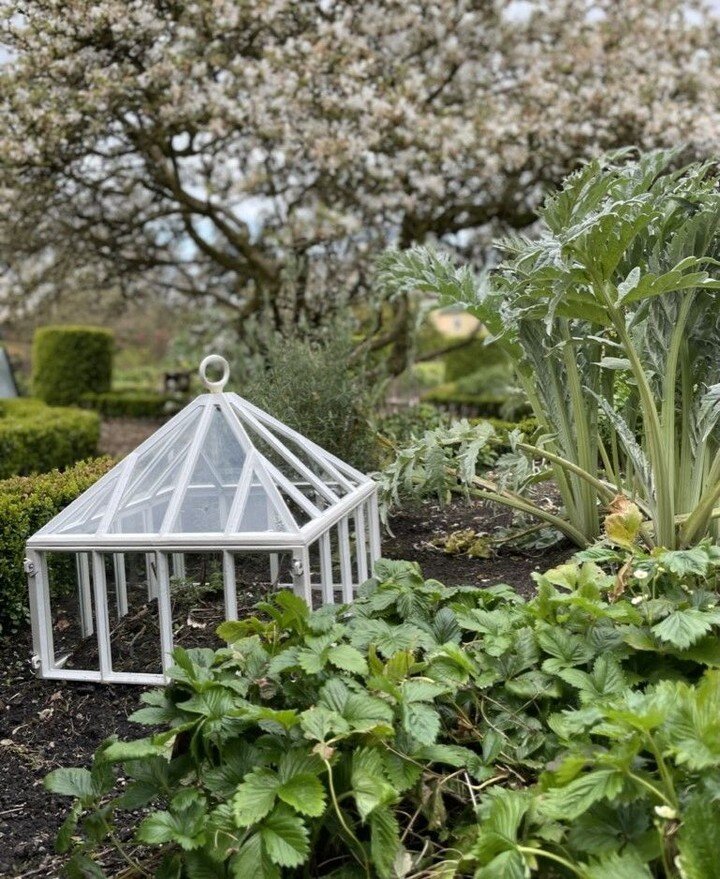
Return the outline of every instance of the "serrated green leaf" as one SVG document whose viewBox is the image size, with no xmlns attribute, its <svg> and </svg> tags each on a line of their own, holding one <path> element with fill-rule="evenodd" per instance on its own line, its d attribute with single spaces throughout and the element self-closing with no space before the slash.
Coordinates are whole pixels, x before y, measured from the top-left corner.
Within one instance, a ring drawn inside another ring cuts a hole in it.
<svg viewBox="0 0 720 879">
<path fill-rule="evenodd" d="M 681 610 L 677 610 L 652 627 L 652 632 L 661 640 L 681 649 L 687 649 L 703 637 L 719 619 L 717 613 L 705 612 L 694 607 Z"/>
<path fill-rule="evenodd" d="M 290 729 L 299 723 L 300 719 L 297 713 L 291 709 L 277 710 L 264 706 L 250 705 L 244 709 L 244 716 L 246 719 L 253 720 L 266 729 L 276 727 L 276 726 L 286 730 Z"/>
<path fill-rule="evenodd" d="M 564 631 L 558 627 L 553 627 L 540 630 L 537 634 L 537 639 L 540 646 L 545 653 L 549 654 L 552 658 L 544 661 L 542 665 L 543 670 L 554 673 L 565 667 L 582 665 L 592 658 L 593 652 L 584 639 L 573 633 Z"/>
<path fill-rule="evenodd" d="M 236 708 L 236 700 L 233 694 L 223 687 L 215 686 L 206 689 L 194 695 L 189 699 L 178 704 L 178 708 L 188 713 L 201 715 L 210 719 L 219 719 L 227 715 Z"/>
<path fill-rule="evenodd" d="M 362 819 L 366 820 L 368 816 L 377 806 L 390 804 L 395 798 L 395 791 L 385 778 L 383 761 L 380 753 L 376 749 L 368 748 L 363 748 L 355 751 L 352 758 L 351 777 L 351 783 L 358 811 Z"/>
<path fill-rule="evenodd" d="M 154 845 L 169 843 L 175 843 L 185 850 L 197 849 L 205 843 L 204 823 L 202 819 L 204 813 L 199 808 L 184 814 L 173 814 L 167 811 L 154 812 L 143 820 L 138 828 L 136 836 L 139 842 Z"/>
<path fill-rule="evenodd" d="M 401 847 L 398 821 L 393 812 L 386 806 L 379 806 L 371 812 L 369 817 L 370 833 L 370 848 L 371 858 L 380 879 L 391 879 L 393 875 L 393 866 Z"/>
<path fill-rule="evenodd" d="M 104 749 L 102 753 L 102 759 L 111 762 L 123 762 L 137 760 L 141 760 L 165 754 L 165 747 L 154 743 L 149 739 L 139 739 L 132 741 L 122 741 L 114 742 Z"/>
<path fill-rule="evenodd" d="M 401 686 L 402 696 L 406 702 L 431 702 L 439 696 L 448 691 L 448 686 L 434 681 L 415 678 L 404 682 Z"/>
<path fill-rule="evenodd" d="M 557 680 L 550 675 L 538 669 L 533 669 L 510 679 L 505 682 L 505 688 L 508 692 L 526 699 L 535 699 L 559 698 L 562 694 L 562 689 Z"/>
<path fill-rule="evenodd" d="M 150 706 L 144 706 L 131 714 L 127 719 L 131 722 L 144 725 L 153 726 L 169 723 L 179 713 L 172 707 Z"/>
<path fill-rule="evenodd" d="M 76 800 L 71 807 L 56 836 L 55 841 L 55 848 L 56 852 L 63 854 L 69 851 L 72 843 L 72 838 L 77 829 L 78 821 L 83 809 L 82 804 L 80 800 Z"/>
<path fill-rule="evenodd" d="M 553 819 L 571 821 L 577 818 L 594 803 L 603 799 L 612 799 L 620 793 L 623 785 L 623 775 L 615 769 L 599 769 L 577 777 L 565 786 L 552 789 L 545 794 L 538 807 L 542 813 Z"/>
<path fill-rule="evenodd" d="M 668 707 L 668 720 L 665 726 L 667 743 L 673 752 L 677 763 L 695 770 L 704 770 L 720 766 L 720 671 L 713 670 L 706 672 L 699 684 L 694 687 L 678 683 L 675 687 L 656 688 L 659 699 L 667 692 L 665 703 Z"/>
<path fill-rule="evenodd" d="M 235 819 L 238 826 L 249 826 L 257 822 L 270 812 L 274 805 L 277 793 L 280 786 L 280 780 L 275 772 L 266 768 L 259 768 L 248 774 L 238 787 L 233 799 L 233 806 Z"/>
<path fill-rule="evenodd" d="M 574 850 L 596 856 L 616 852 L 626 845 L 639 852 L 647 854 L 649 860 L 659 855 L 659 839 L 652 826 L 653 811 L 650 804 L 643 800 L 626 804 L 611 804 L 604 802 L 596 803 L 572 823 L 568 838 L 570 844 Z"/>
<path fill-rule="evenodd" d="M 392 709 L 384 701 L 369 695 L 351 692 L 341 679 L 332 679 L 325 684 L 321 692 L 321 704 L 340 714 L 350 727 L 357 732 L 367 732 L 378 727 L 390 728 L 393 717 Z"/>
<path fill-rule="evenodd" d="M 281 784 L 277 791 L 278 797 L 297 811 L 311 817 L 318 817 L 324 812 L 325 804 L 325 791 L 322 784 L 316 776 L 306 773 L 293 776 Z"/>
<path fill-rule="evenodd" d="M 526 792 L 497 787 L 488 790 L 486 806 L 484 810 L 485 816 L 482 825 L 483 830 L 495 832 L 510 842 L 515 841 L 522 820 L 530 805 L 530 798 Z M 486 849 L 481 838 L 478 852 L 480 857 Z"/>
<path fill-rule="evenodd" d="M 482 867 L 475 873 L 476 879 L 527 879 L 529 873 L 522 855 L 517 850 L 506 850 L 495 857 Z"/>
<path fill-rule="evenodd" d="M 92 860 L 86 855 L 79 851 L 76 851 L 71 858 L 64 866 L 64 871 L 68 879 L 107 879 L 107 874 Z"/>
<path fill-rule="evenodd" d="M 327 650 L 317 651 L 313 649 L 304 648 L 297 650 L 297 661 L 299 666 L 306 674 L 311 675 L 317 674 L 321 672 L 325 666 L 328 660 Z"/>
<path fill-rule="evenodd" d="M 621 854 L 611 853 L 602 857 L 598 860 L 583 867 L 583 875 L 590 879 L 652 879 L 653 874 L 636 852 L 628 851 Z"/>
<path fill-rule="evenodd" d="M 68 767 L 54 770 L 46 775 L 43 782 L 46 789 L 54 793 L 66 796 L 76 797 L 80 799 L 92 799 L 96 794 L 91 773 L 88 769 Z"/>
<path fill-rule="evenodd" d="M 682 817 L 682 823 L 678 836 L 679 860 L 681 866 L 683 879 L 720 879 L 720 860 L 717 855 L 720 850 L 720 803 L 707 801 L 704 797 L 696 795 L 684 810 Z"/>
<path fill-rule="evenodd" d="M 322 761 L 317 755 L 308 752 L 305 746 L 291 748 L 284 752 L 280 758 L 277 770 L 280 781 L 284 782 L 300 774 L 320 775 L 326 771 Z"/>
<path fill-rule="evenodd" d="M 431 745 L 436 741 L 441 725 L 440 717 L 436 709 L 431 705 L 425 703 L 417 702 L 403 705 L 402 710 L 402 722 L 404 730 L 417 741 L 426 745 Z"/>
<path fill-rule="evenodd" d="M 260 827 L 260 834 L 263 845 L 271 861 L 280 866 L 289 867 L 296 867 L 300 865 L 306 860 L 309 853 L 309 834 L 302 820 L 286 806 L 278 805 L 276 809 L 264 819 Z"/>
<path fill-rule="evenodd" d="M 184 872 L 188 879 L 226 879 L 226 873 L 223 865 L 209 856 L 204 851 L 194 850 L 184 853 L 181 868 L 184 866 Z"/>
<path fill-rule="evenodd" d="M 398 752 L 388 750 L 383 752 L 382 757 L 386 776 L 393 787 L 400 793 L 410 788 L 416 783 L 423 773 L 423 768 L 417 759 L 404 756 Z"/>
<path fill-rule="evenodd" d="M 330 648 L 328 652 L 328 659 L 334 666 L 348 672 L 363 675 L 367 675 L 369 672 L 367 662 L 365 658 L 360 651 L 348 644 L 342 644 L 337 646 Z"/>
<path fill-rule="evenodd" d="M 295 647 L 290 647 L 283 650 L 271 659 L 268 668 L 268 675 L 274 677 L 280 675 L 283 671 L 294 668 L 298 665 L 298 656 L 299 648 Z"/>
<path fill-rule="evenodd" d="M 306 737 L 316 741 L 324 741 L 331 736 L 347 734 L 350 730 L 350 725 L 339 713 L 321 705 L 313 707 L 302 713 L 300 717 L 301 727 Z"/>
<path fill-rule="evenodd" d="M 271 860 L 266 851 L 259 833 L 255 833 L 246 840 L 236 854 L 232 856 L 229 862 L 229 873 L 232 879 L 280 879 L 281 874 L 279 869 Z"/>
</svg>

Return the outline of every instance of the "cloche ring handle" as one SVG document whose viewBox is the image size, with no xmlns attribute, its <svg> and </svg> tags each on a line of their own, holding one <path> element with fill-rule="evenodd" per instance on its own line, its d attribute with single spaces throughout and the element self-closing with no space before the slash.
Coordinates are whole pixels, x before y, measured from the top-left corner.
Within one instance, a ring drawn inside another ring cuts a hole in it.
<svg viewBox="0 0 720 879">
<path fill-rule="evenodd" d="M 223 356 L 212 354 L 204 358 L 200 364 L 199 369 L 199 374 L 203 382 L 211 393 L 222 393 L 224 388 L 228 381 L 230 372 L 228 361 Z M 207 376 L 207 371 L 208 367 L 214 365 L 221 367 L 223 371 L 220 379 L 215 381 L 210 380 Z"/>
</svg>

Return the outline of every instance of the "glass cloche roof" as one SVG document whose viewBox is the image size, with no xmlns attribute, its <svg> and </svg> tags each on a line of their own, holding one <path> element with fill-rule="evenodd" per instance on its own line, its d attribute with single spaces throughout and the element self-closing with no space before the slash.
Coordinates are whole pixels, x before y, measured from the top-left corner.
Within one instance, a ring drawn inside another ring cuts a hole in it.
<svg viewBox="0 0 720 879">
<path fill-rule="evenodd" d="M 212 545 L 290 545 L 305 541 L 342 515 L 374 490 L 374 481 L 239 396 L 222 391 L 229 375 L 223 358 L 206 358 L 200 372 L 211 392 L 198 397 L 34 535 L 28 545 L 35 548 L 56 547 Z M 221 381 L 209 382 L 204 369 L 212 359 L 221 360 L 226 370 Z"/>
</svg>

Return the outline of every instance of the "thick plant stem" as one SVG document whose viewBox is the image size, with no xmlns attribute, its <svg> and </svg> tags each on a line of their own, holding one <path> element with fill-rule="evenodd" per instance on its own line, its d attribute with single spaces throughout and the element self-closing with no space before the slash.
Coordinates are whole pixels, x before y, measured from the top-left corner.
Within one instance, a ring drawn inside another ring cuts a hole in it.
<svg viewBox="0 0 720 879">
<path fill-rule="evenodd" d="M 471 495 L 507 506 L 535 517 L 551 525 L 562 533 L 578 546 L 584 548 L 590 544 L 584 533 L 560 517 L 556 516 L 529 502 L 521 500 L 511 495 L 474 486 L 470 489 Z"/>
<path fill-rule="evenodd" d="M 565 459 L 560 456 L 545 449 L 521 442 L 517 444 L 517 447 L 537 458 L 546 460 L 572 473 L 588 484 L 599 494 L 609 501 L 621 491 L 619 487 L 609 485 L 574 463 Z M 595 518 L 597 518 L 597 512 L 595 512 Z"/>
<path fill-rule="evenodd" d="M 662 444 L 667 467 L 668 481 L 665 491 L 672 496 L 673 516 L 677 505 L 677 491 L 679 487 L 676 482 L 676 390 L 679 359 L 689 315 L 694 299 L 694 295 L 688 292 L 682 300 L 676 324 L 673 330 L 665 367 L 665 373 L 663 383 L 663 398 L 661 409 Z"/>
<path fill-rule="evenodd" d="M 597 449 L 591 438 L 591 425 L 589 421 L 587 407 L 583 393 L 583 387 L 577 364 L 577 352 L 573 344 L 566 321 L 563 321 L 563 360 L 567 376 L 570 403 L 577 440 L 577 463 L 581 472 L 590 475 L 597 470 Z M 599 525 L 597 509 L 597 499 L 592 481 L 586 479 L 578 485 L 578 493 L 584 532 L 591 539 L 599 534 Z"/>
<path fill-rule="evenodd" d="M 521 370 L 517 370 L 516 373 L 530 404 L 533 414 L 541 428 L 547 433 L 555 433 L 555 427 L 549 423 L 544 406 L 537 392 L 532 379 Z M 578 515 L 576 498 L 566 472 L 560 467 L 553 465 L 553 469 L 555 480 L 562 498 L 566 513 L 570 521 L 577 524 Z"/>
<path fill-rule="evenodd" d="M 518 849 L 522 854 L 529 854 L 538 857 L 542 857 L 553 861 L 563 866 L 576 876 L 581 877 L 581 879 L 585 879 L 586 874 L 568 860 L 560 856 L 546 850 L 533 847 L 519 845 Z"/>
<path fill-rule="evenodd" d="M 624 315 L 613 303 L 610 293 L 605 289 L 604 295 L 608 312 L 629 363 L 638 389 L 642 410 L 643 424 L 648 444 L 649 455 L 654 476 L 656 495 L 655 537 L 658 545 L 674 550 L 676 543 L 676 533 L 674 519 L 674 495 L 673 486 L 669 483 L 670 475 L 667 458 L 663 445 L 663 436 L 660 420 L 653 395 L 644 370 L 625 323 Z"/>
</svg>

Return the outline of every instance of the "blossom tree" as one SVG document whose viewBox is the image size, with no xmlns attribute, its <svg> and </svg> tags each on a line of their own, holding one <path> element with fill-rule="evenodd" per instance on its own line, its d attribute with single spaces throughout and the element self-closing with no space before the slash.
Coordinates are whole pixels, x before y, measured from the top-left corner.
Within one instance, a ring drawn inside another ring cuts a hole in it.
<svg viewBox="0 0 720 879">
<path fill-rule="evenodd" d="M 23 307 L 70 289 L 183 295 L 219 302 L 241 329 L 251 315 L 280 329 L 317 326 L 350 302 L 367 323 L 365 348 L 389 348 L 396 369 L 405 363 L 416 305 L 405 295 L 383 305 L 371 300 L 370 255 L 392 244 L 403 247 L 432 238 L 477 255 L 497 229 L 526 227 L 544 192 L 586 156 L 615 146 L 686 144 L 690 155 L 708 154 L 717 144 L 720 43 L 717 21 L 693 0 L 537 0 L 44 0 L 3 0 L 3 42 L 11 56 L 0 74 L 0 258 L 6 285 Z"/>
</svg>

